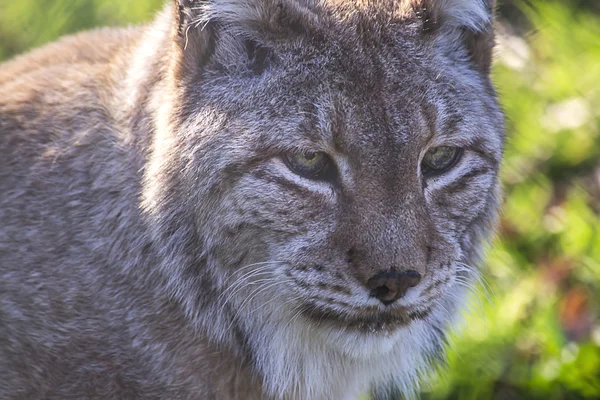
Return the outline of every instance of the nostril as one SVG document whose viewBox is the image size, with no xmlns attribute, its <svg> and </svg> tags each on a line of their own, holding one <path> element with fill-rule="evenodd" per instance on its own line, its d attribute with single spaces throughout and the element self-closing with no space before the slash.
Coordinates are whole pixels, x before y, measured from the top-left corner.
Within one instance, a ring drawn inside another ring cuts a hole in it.
<svg viewBox="0 0 600 400">
<path fill-rule="evenodd" d="M 390 289 L 386 286 L 379 286 L 377 287 L 371 291 L 370 295 L 371 297 L 375 297 L 379 299 L 383 299 L 387 298 L 390 294 Z"/>
<path fill-rule="evenodd" d="M 414 270 L 409 270 L 404 272 L 405 277 L 409 286 L 409 287 L 413 287 L 419 284 L 421 280 L 421 274 L 418 272 Z"/>
<path fill-rule="evenodd" d="M 380 300 L 383 304 L 387 305 L 392 303 L 402 297 L 410 287 L 416 286 L 421 280 L 421 274 L 413 270 L 406 271 L 396 271 L 382 272 L 377 274 L 368 280 L 367 287 L 371 290 L 370 295 Z"/>
</svg>

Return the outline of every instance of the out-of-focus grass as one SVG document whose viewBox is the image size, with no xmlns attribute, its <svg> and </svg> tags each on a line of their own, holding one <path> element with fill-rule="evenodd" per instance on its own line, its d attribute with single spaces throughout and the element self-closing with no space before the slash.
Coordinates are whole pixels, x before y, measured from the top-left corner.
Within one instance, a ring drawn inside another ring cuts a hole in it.
<svg viewBox="0 0 600 400">
<path fill-rule="evenodd" d="M 12 0 L 1 0 L 0 5 L 0 60 L 7 58 L 24 50 L 41 45 L 53 40 L 62 35 L 100 26 L 108 26 L 125 25 L 129 23 L 136 23 L 150 19 L 159 8 L 164 4 L 164 0 Z"/>
<path fill-rule="evenodd" d="M 501 30 L 499 51 L 493 74 L 508 121 L 508 142 L 502 175 L 506 196 L 499 238 L 492 250 L 483 272 L 490 287 L 479 291 L 489 293 L 478 296 L 461 332 L 454 335 L 450 345 L 448 366 L 440 372 L 423 397 L 431 399 L 600 399 L 600 284 L 600 9 L 583 0 L 538 0 L 528 3 L 518 3 L 519 24 L 527 21 L 525 38 L 511 33 L 511 21 Z M 161 5 L 163 0 L 21 0 L 0 2 L 0 60 L 55 39 L 60 35 L 96 26 L 121 25 L 148 20 Z"/>
</svg>

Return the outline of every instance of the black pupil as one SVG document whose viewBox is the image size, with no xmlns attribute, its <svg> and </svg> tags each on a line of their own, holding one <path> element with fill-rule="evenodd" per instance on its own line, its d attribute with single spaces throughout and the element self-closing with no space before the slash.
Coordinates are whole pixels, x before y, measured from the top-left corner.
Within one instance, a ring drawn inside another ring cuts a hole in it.
<svg viewBox="0 0 600 400">
<path fill-rule="evenodd" d="M 311 152 L 310 153 L 306 153 L 304 154 L 304 158 L 309 161 L 313 160 L 316 156 L 316 154 Z"/>
</svg>

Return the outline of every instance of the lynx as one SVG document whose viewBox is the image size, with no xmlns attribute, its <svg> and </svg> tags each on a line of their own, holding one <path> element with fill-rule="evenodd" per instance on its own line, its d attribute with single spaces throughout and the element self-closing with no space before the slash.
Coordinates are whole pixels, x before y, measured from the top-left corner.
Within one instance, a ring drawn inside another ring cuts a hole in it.
<svg viewBox="0 0 600 400">
<path fill-rule="evenodd" d="M 362 394 L 415 396 L 422 378 L 442 356 L 446 334 L 460 312 L 495 223 L 499 202 L 498 170 L 503 148 L 503 119 L 489 75 L 494 37 L 492 0 L 172 0 L 150 25 L 123 29 L 103 29 L 67 37 L 0 66 L 0 399 L 355 399 Z"/>
</svg>

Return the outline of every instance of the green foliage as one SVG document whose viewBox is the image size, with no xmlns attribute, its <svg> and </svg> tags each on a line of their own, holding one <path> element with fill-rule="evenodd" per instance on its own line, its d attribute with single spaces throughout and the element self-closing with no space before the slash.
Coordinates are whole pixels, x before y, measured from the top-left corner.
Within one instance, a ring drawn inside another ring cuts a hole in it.
<svg viewBox="0 0 600 400">
<path fill-rule="evenodd" d="M 600 274 L 600 70 L 600 8 L 583 1 L 537 0 L 529 3 L 517 3 L 520 29 L 527 23 L 525 38 L 505 32 L 501 35 L 497 61 L 493 74 L 507 118 L 508 140 L 502 175 L 506 196 L 499 238 L 491 250 L 485 273 L 489 287 L 481 287 L 463 327 L 451 340 L 448 365 L 438 375 L 423 397 L 433 399 L 600 399 L 600 321 L 598 317 L 600 302 L 598 278 Z M 0 2 L 0 60 L 53 40 L 61 35 L 92 27 L 120 25 L 148 20 L 161 5 L 163 0 L 20 0 Z"/>
<path fill-rule="evenodd" d="M 125 25 L 129 23 L 136 23 L 150 19 L 158 8 L 163 4 L 164 0 L 27 0 L 11 1 L 0 1 L 0 60 L 12 56 L 32 47 L 36 47 L 51 41 L 62 35 L 100 26 L 110 26 Z"/>
</svg>

